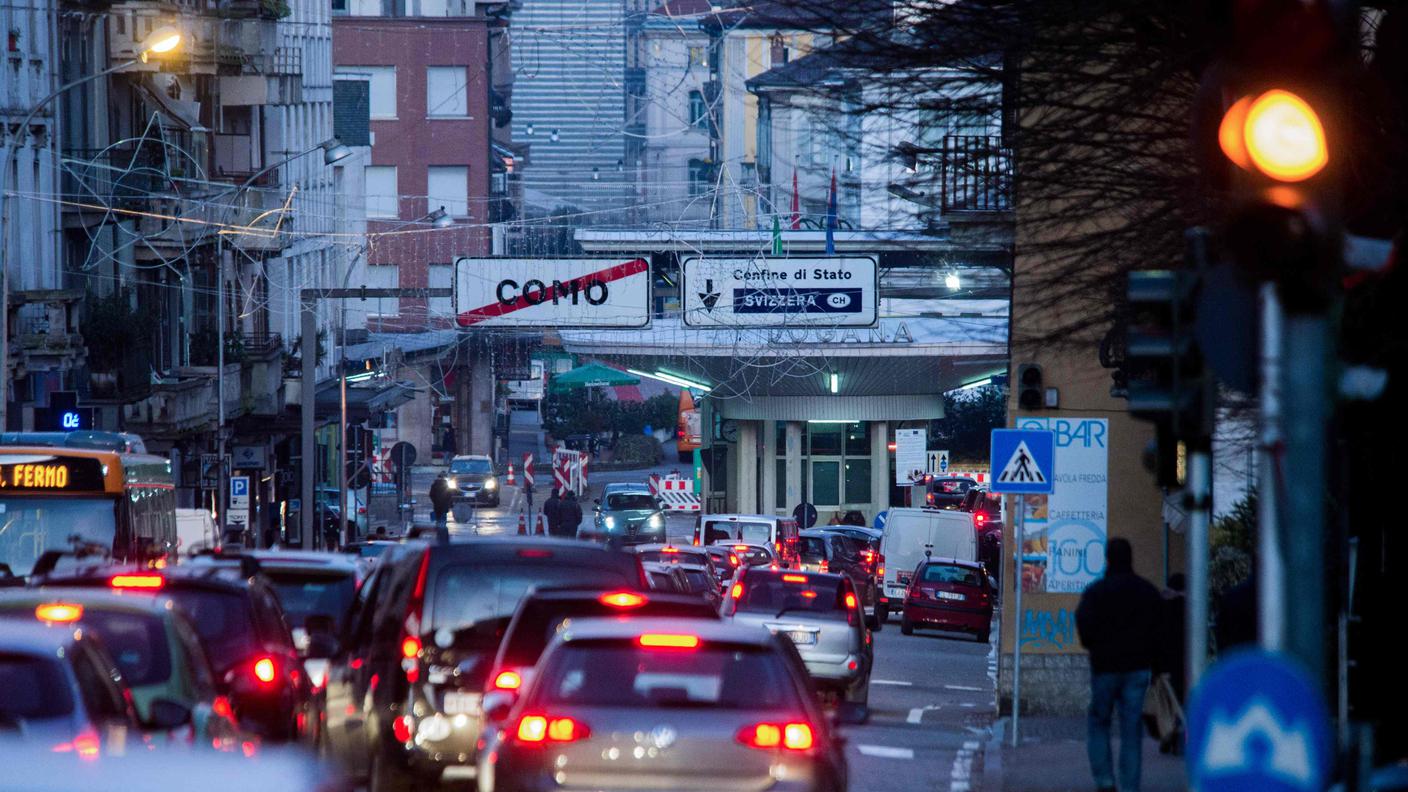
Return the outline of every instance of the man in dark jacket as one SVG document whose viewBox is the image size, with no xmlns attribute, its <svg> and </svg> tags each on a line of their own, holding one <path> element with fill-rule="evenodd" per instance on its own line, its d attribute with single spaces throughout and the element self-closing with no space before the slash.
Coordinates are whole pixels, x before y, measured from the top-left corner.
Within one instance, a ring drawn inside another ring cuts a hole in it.
<svg viewBox="0 0 1408 792">
<path fill-rule="evenodd" d="M 1111 729 L 1114 711 L 1119 710 L 1120 726 L 1119 791 L 1138 792 L 1141 772 L 1142 714 L 1144 700 L 1159 647 L 1163 603 L 1159 590 L 1132 570 L 1132 547 L 1126 538 L 1110 538 L 1107 543 L 1105 576 L 1084 589 L 1075 615 L 1080 639 L 1089 652 L 1091 672 L 1091 699 L 1088 715 L 1088 755 L 1096 787 L 1103 792 L 1115 792 L 1116 778 L 1112 760 Z"/>
<path fill-rule="evenodd" d="M 437 528 L 447 525 L 448 515 L 452 507 L 454 494 L 449 482 L 447 474 L 441 473 L 432 484 L 429 491 L 429 496 L 432 507 L 432 515 Z"/>
<path fill-rule="evenodd" d="M 569 537 L 575 537 L 580 523 L 583 517 L 583 513 L 575 491 L 569 489 L 559 508 L 562 535 Z"/>
<path fill-rule="evenodd" d="M 549 536 L 557 536 L 560 531 L 562 501 L 557 487 L 553 487 L 548 498 L 543 502 L 542 513 L 547 523 L 547 531 Z"/>
</svg>

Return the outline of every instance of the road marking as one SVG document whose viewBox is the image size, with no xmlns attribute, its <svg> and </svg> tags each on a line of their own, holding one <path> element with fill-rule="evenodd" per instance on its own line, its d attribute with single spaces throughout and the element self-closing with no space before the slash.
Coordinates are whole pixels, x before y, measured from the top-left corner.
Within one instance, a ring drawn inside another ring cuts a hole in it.
<svg viewBox="0 0 1408 792">
<path fill-rule="evenodd" d="M 940 710 L 940 705 L 935 704 L 922 707 L 910 709 L 907 719 L 907 723 L 912 724 L 919 724 L 922 722 L 923 714 L 928 711 Z"/>
<path fill-rule="evenodd" d="M 874 745 L 861 744 L 857 746 L 857 750 L 863 755 L 881 758 L 900 759 L 914 759 L 914 753 L 913 749 Z"/>
<path fill-rule="evenodd" d="M 870 684 L 877 685 L 906 686 L 912 686 L 912 682 L 896 680 L 876 679 L 872 679 Z"/>
<path fill-rule="evenodd" d="M 952 685 L 946 685 L 943 687 L 948 690 L 962 691 L 981 692 L 985 689 L 974 686 Z"/>
<path fill-rule="evenodd" d="M 962 749 L 957 752 L 951 769 L 949 792 L 968 792 L 971 788 L 971 776 L 973 759 L 980 747 L 980 743 L 976 741 L 966 741 Z"/>
</svg>

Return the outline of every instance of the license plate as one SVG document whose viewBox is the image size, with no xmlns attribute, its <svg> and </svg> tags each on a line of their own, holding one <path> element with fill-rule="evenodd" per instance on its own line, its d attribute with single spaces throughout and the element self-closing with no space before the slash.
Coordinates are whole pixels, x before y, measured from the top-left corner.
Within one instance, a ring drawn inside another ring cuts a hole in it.
<svg viewBox="0 0 1408 792">
<path fill-rule="evenodd" d="M 802 646 L 808 646 L 815 645 L 817 641 L 817 637 L 815 633 L 808 631 L 788 631 L 786 635 L 795 645 Z"/>
<path fill-rule="evenodd" d="M 965 599 L 965 595 L 958 593 L 943 591 L 939 591 L 937 594 L 938 598 L 948 600 L 954 600 L 961 601 Z"/>
<path fill-rule="evenodd" d="M 445 692 L 444 699 L 444 713 L 448 715 L 463 714 L 478 714 L 481 704 L 481 696 L 475 693 L 459 692 Z"/>
</svg>

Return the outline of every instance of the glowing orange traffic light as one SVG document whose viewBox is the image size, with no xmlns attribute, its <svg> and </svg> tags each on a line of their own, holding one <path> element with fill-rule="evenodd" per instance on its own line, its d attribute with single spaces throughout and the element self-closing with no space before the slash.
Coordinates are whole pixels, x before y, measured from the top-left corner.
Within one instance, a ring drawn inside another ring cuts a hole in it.
<svg viewBox="0 0 1408 792">
<path fill-rule="evenodd" d="M 1225 113 L 1218 132 L 1220 146 L 1225 155 L 1244 170 L 1256 169 L 1272 179 L 1284 182 L 1299 182 L 1316 175 L 1328 164 L 1329 156 L 1324 127 L 1317 113 L 1307 102 L 1295 94 L 1282 89 L 1272 89 L 1254 98 L 1249 96 L 1239 99 Z"/>
</svg>

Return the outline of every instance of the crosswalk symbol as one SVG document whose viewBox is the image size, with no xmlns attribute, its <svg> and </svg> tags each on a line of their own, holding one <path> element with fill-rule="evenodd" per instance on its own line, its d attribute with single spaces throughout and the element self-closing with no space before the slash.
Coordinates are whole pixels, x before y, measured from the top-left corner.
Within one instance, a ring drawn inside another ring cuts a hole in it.
<svg viewBox="0 0 1408 792">
<path fill-rule="evenodd" d="M 1004 466 L 997 478 L 999 482 L 1022 483 L 1045 483 L 1048 479 L 1038 466 L 1026 442 L 1022 441 L 1018 443 L 1009 460 Z"/>
</svg>

